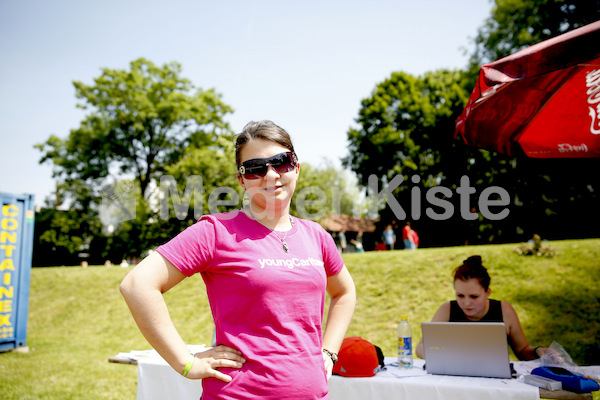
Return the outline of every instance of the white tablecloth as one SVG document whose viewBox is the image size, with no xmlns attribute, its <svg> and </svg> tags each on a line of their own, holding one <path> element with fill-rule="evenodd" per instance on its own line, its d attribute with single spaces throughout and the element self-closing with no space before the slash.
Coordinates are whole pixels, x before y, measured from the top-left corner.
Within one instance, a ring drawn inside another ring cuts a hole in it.
<svg viewBox="0 0 600 400">
<path fill-rule="evenodd" d="M 381 371 L 373 378 L 346 378 L 335 375 L 330 381 L 330 400 L 371 399 L 467 399 L 507 399 L 532 400 L 540 398 L 538 388 L 523 383 L 515 379 L 499 379 L 434 375 L 428 374 L 423 369 L 424 360 L 416 359 L 414 363 L 413 369 L 408 371 L 400 370 L 394 366 L 387 366 L 386 371 Z M 386 364 L 393 362 L 396 358 L 386 358 Z"/>
<path fill-rule="evenodd" d="M 202 385 L 201 380 L 193 380 L 185 378 L 174 370 L 162 359 L 146 359 L 138 361 L 138 369 L 137 400 L 163 400 L 167 399 L 190 400 L 199 400 L 202 392 Z"/>
<path fill-rule="evenodd" d="M 538 388 L 521 382 L 516 379 L 502 379 L 444 376 L 427 374 L 422 368 L 424 361 L 417 359 L 411 371 L 400 370 L 394 366 L 387 366 L 385 371 L 381 371 L 373 378 L 349 378 L 333 376 L 329 383 L 331 400 L 362 400 L 375 399 L 379 400 L 392 399 L 396 400 L 403 399 L 453 399 L 462 400 L 497 399 L 536 400 L 540 398 Z M 202 394 L 201 380 L 192 380 L 185 378 L 172 369 L 161 357 L 146 357 L 138 360 L 138 373 L 137 400 L 167 399 L 198 400 Z M 386 358 L 386 364 L 392 363 L 396 358 Z M 519 373 L 519 364 L 526 365 L 521 363 L 514 363 Z"/>
</svg>

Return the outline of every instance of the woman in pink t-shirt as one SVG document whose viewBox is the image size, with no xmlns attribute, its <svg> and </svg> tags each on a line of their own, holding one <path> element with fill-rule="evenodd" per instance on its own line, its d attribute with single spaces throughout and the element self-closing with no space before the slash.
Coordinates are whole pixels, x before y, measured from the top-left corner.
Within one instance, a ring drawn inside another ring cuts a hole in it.
<svg viewBox="0 0 600 400">
<path fill-rule="evenodd" d="M 238 180 L 248 195 L 249 203 L 243 210 L 205 216 L 147 257 L 124 278 L 120 288 L 142 333 L 163 358 L 178 372 L 191 379 L 203 379 L 203 399 L 327 399 L 328 381 L 340 347 L 351 320 L 356 300 L 354 284 L 331 236 L 317 223 L 292 217 L 289 211 L 300 168 L 290 137 L 285 130 L 269 121 L 250 122 L 236 138 L 236 161 L 238 168 Z M 162 294 L 183 280 L 199 272 L 205 282 L 216 329 L 216 347 L 192 355 L 171 320 Z M 322 330 L 326 291 L 331 298 L 326 328 Z"/>
</svg>

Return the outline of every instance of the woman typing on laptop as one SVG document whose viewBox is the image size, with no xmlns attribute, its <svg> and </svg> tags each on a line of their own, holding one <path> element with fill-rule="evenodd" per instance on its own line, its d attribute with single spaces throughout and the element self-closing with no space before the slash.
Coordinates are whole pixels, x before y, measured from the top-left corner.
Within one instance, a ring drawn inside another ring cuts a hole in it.
<svg viewBox="0 0 600 400">
<path fill-rule="evenodd" d="M 482 264 L 481 256 L 471 256 L 454 270 L 454 285 L 456 300 L 447 302 L 441 305 L 434 315 L 432 322 L 503 322 L 506 327 L 508 340 L 516 356 L 521 360 L 532 360 L 540 357 L 549 349 L 541 347 L 535 347 L 529 344 L 525 336 L 514 308 L 507 302 L 489 299 L 491 292 L 490 283 L 491 279 L 486 269 Z M 422 339 L 416 349 L 416 355 L 424 359 L 424 347 Z"/>
</svg>

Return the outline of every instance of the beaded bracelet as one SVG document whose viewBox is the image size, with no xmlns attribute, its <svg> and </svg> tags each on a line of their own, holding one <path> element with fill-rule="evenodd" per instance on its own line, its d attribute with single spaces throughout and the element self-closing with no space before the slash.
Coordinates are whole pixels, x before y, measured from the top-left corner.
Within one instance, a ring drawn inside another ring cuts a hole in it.
<svg viewBox="0 0 600 400">
<path fill-rule="evenodd" d="M 182 372 L 183 377 L 187 377 L 187 376 L 191 369 L 194 362 L 195 358 L 194 354 L 190 353 L 186 364 Z"/>
</svg>

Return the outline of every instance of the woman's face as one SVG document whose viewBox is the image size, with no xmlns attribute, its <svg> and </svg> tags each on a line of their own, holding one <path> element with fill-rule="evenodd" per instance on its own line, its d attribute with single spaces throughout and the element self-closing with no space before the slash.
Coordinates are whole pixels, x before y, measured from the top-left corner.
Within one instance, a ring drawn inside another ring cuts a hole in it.
<svg viewBox="0 0 600 400">
<path fill-rule="evenodd" d="M 454 281 L 454 286 L 456 298 L 458 304 L 468 318 L 472 320 L 480 320 L 487 312 L 487 300 L 491 292 L 491 288 L 485 291 L 477 279 L 473 278 L 466 281 L 458 279 Z"/>
<path fill-rule="evenodd" d="M 279 173 L 269 165 L 266 176 L 256 179 L 247 179 L 242 175 L 238 175 L 238 179 L 241 185 L 247 192 L 253 205 L 265 210 L 280 210 L 283 208 L 288 207 L 295 189 L 300 167 L 299 164 L 289 172 Z M 260 139 L 255 139 L 247 142 L 241 150 L 240 155 L 240 162 L 242 163 L 248 160 L 267 158 L 290 151 L 289 149 L 273 141 Z"/>
</svg>

